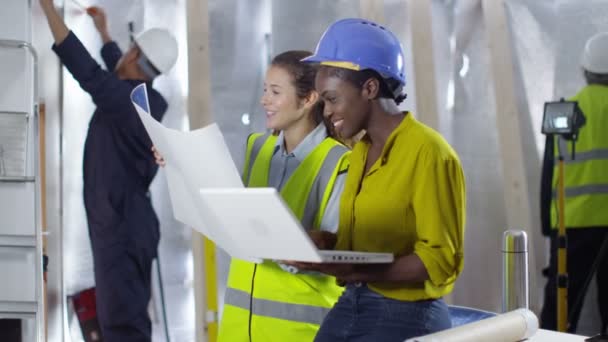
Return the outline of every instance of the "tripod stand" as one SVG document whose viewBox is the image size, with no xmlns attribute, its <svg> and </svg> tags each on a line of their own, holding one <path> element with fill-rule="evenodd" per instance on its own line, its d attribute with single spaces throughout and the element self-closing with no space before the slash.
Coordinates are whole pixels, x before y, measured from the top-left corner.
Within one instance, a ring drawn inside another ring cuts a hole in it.
<svg viewBox="0 0 608 342">
<path fill-rule="evenodd" d="M 557 330 L 563 332 L 567 331 L 568 327 L 568 307 L 567 303 L 568 289 L 567 256 L 567 238 L 565 224 L 565 184 L 564 147 L 562 147 L 562 141 L 558 141 L 558 178 L 557 190 L 558 213 L 558 226 L 557 245 L 558 249 L 557 258 L 557 310 Z M 572 142 L 572 159 L 575 159 L 575 143 L 577 139 L 580 128 L 585 124 L 585 118 L 576 101 L 565 101 L 562 97 L 561 101 L 545 103 L 542 129 L 542 133 L 547 135 L 549 139 L 553 139 L 554 135 Z"/>
<path fill-rule="evenodd" d="M 558 192 L 557 196 L 558 204 L 558 234 L 557 238 L 558 244 L 558 255 L 557 292 L 557 325 L 558 331 L 565 332 L 568 327 L 568 316 L 567 293 L 568 286 L 567 263 L 567 238 L 565 226 L 565 187 L 564 183 L 565 175 L 563 150 L 558 142 Z"/>
</svg>

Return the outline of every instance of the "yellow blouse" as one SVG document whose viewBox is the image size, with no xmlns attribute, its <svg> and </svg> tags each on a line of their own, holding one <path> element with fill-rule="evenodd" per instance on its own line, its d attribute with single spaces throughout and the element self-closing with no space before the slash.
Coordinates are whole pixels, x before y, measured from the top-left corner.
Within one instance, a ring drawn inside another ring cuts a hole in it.
<svg viewBox="0 0 608 342">
<path fill-rule="evenodd" d="M 465 179 L 458 156 L 440 134 L 416 120 L 409 112 L 389 137 L 380 156 L 364 176 L 364 171 L 369 144 L 365 139 L 355 145 L 350 157 L 350 166 L 341 200 L 339 229 L 336 249 L 375 252 L 392 252 L 396 257 L 414 253 L 421 259 L 431 279 L 419 284 L 376 283 L 367 284 L 370 288 L 390 298 L 411 301 L 438 298 L 451 292 L 455 280 L 463 268 L 463 246 L 465 219 Z"/>
</svg>

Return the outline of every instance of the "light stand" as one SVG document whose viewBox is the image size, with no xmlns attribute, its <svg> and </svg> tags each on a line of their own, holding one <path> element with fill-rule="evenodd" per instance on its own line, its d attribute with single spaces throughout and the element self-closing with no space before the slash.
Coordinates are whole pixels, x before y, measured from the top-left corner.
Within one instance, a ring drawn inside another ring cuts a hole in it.
<svg viewBox="0 0 608 342">
<path fill-rule="evenodd" d="M 565 186 L 564 181 L 565 177 L 564 156 L 561 141 L 558 141 L 558 178 L 557 191 L 558 213 L 558 230 L 557 243 L 558 247 L 557 262 L 558 266 L 557 275 L 557 329 L 562 332 L 566 332 L 568 327 L 568 307 L 567 303 L 568 289 L 567 256 L 567 239 L 565 223 Z M 572 159 L 575 159 L 575 143 L 578 136 L 579 129 L 585 124 L 585 118 L 578 106 L 577 102 L 566 101 L 562 98 L 559 102 L 549 102 L 545 103 L 542 129 L 542 133 L 547 135 L 550 140 L 554 135 L 572 141 Z"/>
</svg>

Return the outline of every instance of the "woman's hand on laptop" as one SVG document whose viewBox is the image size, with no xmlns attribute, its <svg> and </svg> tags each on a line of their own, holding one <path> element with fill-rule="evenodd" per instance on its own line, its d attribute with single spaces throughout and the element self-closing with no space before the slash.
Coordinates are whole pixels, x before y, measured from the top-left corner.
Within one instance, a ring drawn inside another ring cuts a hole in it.
<svg viewBox="0 0 608 342">
<path fill-rule="evenodd" d="M 310 238 L 319 250 L 333 250 L 337 241 L 337 235 L 333 233 L 325 231 L 319 230 L 309 230 L 308 233 Z M 316 271 L 320 272 L 325 273 L 322 269 L 326 264 L 319 263 L 315 263 L 292 261 L 281 261 L 280 263 L 291 266 L 295 267 L 299 270 L 308 271 Z"/>
<path fill-rule="evenodd" d="M 281 263 L 295 267 L 299 270 L 304 271 L 314 271 L 334 276 L 337 278 L 347 277 L 355 272 L 355 264 L 335 263 L 312 263 L 308 262 L 286 261 L 282 261 Z"/>
<path fill-rule="evenodd" d="M 153 153 L 155 159 L 155 163 L 160 166 L 163 167 L 166 165 L 166 162 L 163 157 L 160 153 L 156 148 L 155 146 L 152 146 L 151 150 Z"/>
<path fill-rule="evenodd" d="M 315 244 L 319 250 L 333 250 L 336 244 L 337 240 L 337 235 L 333 233 L 325 231 L 319 230 L 309 230 L 308 233 L 311 239 Z"/>
<path fill-rule="evenodd" d="M 313 263 L 288 261 L 283 263 L 296 267 L 301 271 L 315 271 L 336 277 L 336 279 L 339 285 L 343 285 L 347 283 L 370 282 L 385 281 L 387 272 L 393 264 L 359 264 L 337 263 Z"/>
<path fill-rule="evenodd" d="M 322 266 L 316 271 L 337 277 L 336 278 L 339 285 L 344 285 L 347 283 L 364 283 L 368 282 L 379 281 L 378 275 L 383 273 L 386 268 L 386 265 L 371 264 L 355 264 L 332 263 L 319 264 Z"/>
</svg>

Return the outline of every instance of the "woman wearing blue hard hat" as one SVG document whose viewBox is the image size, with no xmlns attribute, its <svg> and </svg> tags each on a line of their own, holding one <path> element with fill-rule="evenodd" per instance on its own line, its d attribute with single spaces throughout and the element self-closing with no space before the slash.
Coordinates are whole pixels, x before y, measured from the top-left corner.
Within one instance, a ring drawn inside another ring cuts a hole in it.
<svg viewBox="0 0 608 342">
<path fill-rule="evenodd" d="M 404 98 L 405 73 L 402 47 L 393 33 L 378 24 L 362 19 L 345 19 L 336 22 L 327 29 L 318 44 L 315 54 L 303 61 L 321 64 L 316 79 L 316 88 L 325 103 L 325 114 L 341 137 L 349 139 L 364 129 L 367 133 L 354 147 L 350 157 L 350 166 L 341 200 L 339 229 L 334 249 L 394 253 L 395 259 L 391 264 L 373 265 L 317 264 L 305 266 L 335 276 L 347 288 L 325 319 L 314 341 L 402 341 L 407 338 L 428 334 L 451 326 L 448 310 L 441 296 L 449 294 L 463 266 L 463 244 L 465 213 L 465 185 L 463 172 L 458 156 L 440 134 L 416 120 L 412 113 L 400 111 L 398 105 Z"/>
</svg>

